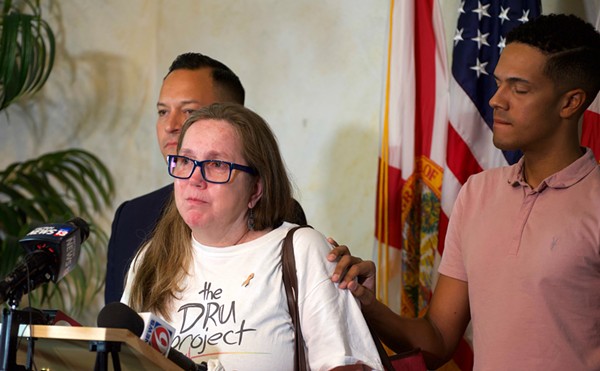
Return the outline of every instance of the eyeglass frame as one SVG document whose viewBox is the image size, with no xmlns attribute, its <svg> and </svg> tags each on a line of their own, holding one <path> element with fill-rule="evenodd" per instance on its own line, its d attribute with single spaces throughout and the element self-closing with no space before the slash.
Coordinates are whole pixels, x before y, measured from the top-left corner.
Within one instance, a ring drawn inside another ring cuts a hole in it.
<svg viewBox="0 0 600 371">
<path fill-rule="evenodd" d="M 224 184 L 228 183 L 231 179 L 231 175 L 233 170 L 238 170 L 243 171 L 252 175 L 256 175 L 257 174 L 256 170 L 248 166 L 243 165 L 232 162 L 221 160 L 206 160 L 200 161 L 192 159 L 186 156 L 178 155 L 167 155 L 167 162 L 168 172 L 173 178 L 186 180 L 192 177 L 196 168 L 200 168 L 201 175 L 204 181 L 215 184 Z M 215 181 L 208 180 L 205 175 L 204 164 L 210 162 L 215 162 L 229 165 L 229 172 L 227 180 L 219 182 Z M 171 172 L 171 161 L 175 158 L 184 159 L 193 162 L 193 167 L 188 177 L 184 177 L 176 176 Z"/>
</svg>

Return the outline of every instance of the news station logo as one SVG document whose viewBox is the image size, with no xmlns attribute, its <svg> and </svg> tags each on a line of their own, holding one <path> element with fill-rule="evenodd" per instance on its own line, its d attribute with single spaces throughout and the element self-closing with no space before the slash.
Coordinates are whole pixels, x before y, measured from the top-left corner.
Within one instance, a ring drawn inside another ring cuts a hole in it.
<svg viewBox="0 0 600 371">
<path fill-rule="evenodd" d="M 60 229 L 53 235 L 61 237 L 68 235 L 70 232 L 70 230 L 68 229 Z"/>
<path fill-rule="evenodd" d="M 145 341 L 153 347 L 153 348 L 166 355 L 170 347 L 171 342 L 173 334 L 173 332 L 161 323 L 155 319 L 151 319 Z"/>
<path fill-rule="evenodd" d="M 39 227 L 35 228 L 28 233 L 27 232 L 27 236 L 44 235 L 51 236 L 55 236 L 62 237 L 68 235 L 74 228 L 66 226 L 62 226 L 58 227 L 55 225 L 46 225 Z"/>
</svg>

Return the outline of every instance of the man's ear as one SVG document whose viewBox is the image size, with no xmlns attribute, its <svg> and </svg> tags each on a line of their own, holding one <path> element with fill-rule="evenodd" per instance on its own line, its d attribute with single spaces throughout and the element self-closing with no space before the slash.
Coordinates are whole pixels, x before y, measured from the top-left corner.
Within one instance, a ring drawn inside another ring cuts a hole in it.
<svg viewBox="0 0 600 371">
<path fill-rule="evenodd" d="M 587 93 L 582 89 L 578 88 L 576 89 L 570 90 L 564 94 L 560 111 L 560 117 L 567 119 L 572 117 L 572 116 L 580 113 L 586 101 Z"/>
<path fill-rule="evenodd" d="M 254 184 L 252 192 L 249 199 L 248 206 L 249 208 L 253 208 L 258 202 L 262 196 L 263 192 L 263 183 L 262 178 L 258 178 L 256 182 L 254 182 Z"/>
</svg>

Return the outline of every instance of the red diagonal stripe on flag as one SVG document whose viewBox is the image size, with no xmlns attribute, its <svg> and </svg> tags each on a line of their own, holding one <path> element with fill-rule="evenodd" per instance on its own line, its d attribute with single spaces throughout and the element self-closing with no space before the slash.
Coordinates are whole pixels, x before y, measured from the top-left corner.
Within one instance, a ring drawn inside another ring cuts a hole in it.
<svg viewBox="0 0 600 371">
<path fill-rule="evenodd" d="M 451 125 L 449 125 L 448 132 L 447 155 L 447 167 L 455 176 L 459 180 L 461 184 L 464 184 L 470 175 L 478 173 L 482 171 L 482 169 L 475 158 L 467 145 Z"/>
<path fill-rule="evenodd" d="M 596 159 L 600 162 L 600 113 L 589 110 L 584 112 L 582 135 L 582 146 L 588 147 L 592 149 L 595 155 Z"/>
</svg>

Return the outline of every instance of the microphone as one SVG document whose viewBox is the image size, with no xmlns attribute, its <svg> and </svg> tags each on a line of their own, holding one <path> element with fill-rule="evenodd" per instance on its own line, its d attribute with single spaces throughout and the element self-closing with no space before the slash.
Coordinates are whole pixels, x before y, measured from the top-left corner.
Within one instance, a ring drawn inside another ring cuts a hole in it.
<svg viewBox="0 0 600 371">
<path fill-rule="evenodd" d="M 171 339 L 175 332 L 175 328 L 158 317 L 148 312 L 140 313 L 139 314 L 125 304 L 117 302 L 107 304 L 101 311 L 98 316 L 97 323 L 99 327 L 121 328 L 128 329 L 159 352 L 167 357 L 170 349 Z"/>
<path fill-rule="evenodd" d="M 18 301 L 22 295 L 51 280 L 56 283 L 72 270 L 76 265 L 79 259 L 81 243 L 85 241 L 89 235 L 89 224 L 82 219 L 77 217 L 61 224 L 46 224 L 33 229 L 23 238 L 19 242 L 27 253 L 23 262 L 18 265 L 13 271 L 0 282 L 0 304 L 9 299 Z"/>
<path fill-rule="evenodd" d="M 167 357 L 170 361 L 174 363 L 184 370 L 189 371 L 206 371 L 207 367 L 205 362 L 198 364 L 180 352 L 170 347 L 172 337 L 175 331 L 173 327 L 158 317 L 148 312 L 138 313 L 128 306 L 120 302 L 114 302 L 106 305 L 98 314 L 97 323 L 98 327 L 127 329 Z"/>
</svg>

